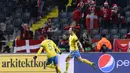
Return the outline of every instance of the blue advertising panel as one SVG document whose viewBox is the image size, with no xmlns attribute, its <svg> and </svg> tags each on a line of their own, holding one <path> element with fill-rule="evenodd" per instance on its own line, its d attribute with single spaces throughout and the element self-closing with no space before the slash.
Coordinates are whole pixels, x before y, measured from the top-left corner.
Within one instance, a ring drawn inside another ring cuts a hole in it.
<svg viewBox="0 0 130 73">
<path fill-rule="evenodd" d="M 130 53 L 109 53 L 105 54 L 101 53 L 81 53 L 82 58 L 88 59 L 89 60 L 95 63 L 96 67 L 96 70 L 93 69 L 90 65 L 80 62 L 76 59 L 74 59 L 74 73 L 130 73 Z"/>
</svg>

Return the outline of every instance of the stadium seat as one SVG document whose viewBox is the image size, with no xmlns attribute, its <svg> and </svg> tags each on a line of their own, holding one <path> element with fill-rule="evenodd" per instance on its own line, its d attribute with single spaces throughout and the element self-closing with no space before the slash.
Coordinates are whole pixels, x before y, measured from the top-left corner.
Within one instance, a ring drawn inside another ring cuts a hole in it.
<svg viewBox="0 0 130 73">
<path fill-rule="evenodd" d="M 6 16 L 4 13 L 0 13 L 0 22 L 3 22 L 5 20 Z"/>
<path fill-rule="evenodd" d="M 110 34 L 107 34 L 106 37 L 108 39 L 112 38 L 111 37 Z"/>
<path fill-rule="evenodd" d="M 68 18 L 68 23 L 71 24 L 72 22 L 72 18 Z"/>
<path fill-rule="evenodd" d="M 20 28 L 22 24 L 22 19 L 15 19 L 13 23 L 15 27 Z"/>
<path fill-rule="evenodd" d="M 67 16 L 67 12 L 61 12 L 59 15 L 60 18 L 66 18 Z"/>
<path fill-rule="evenodd" d="M 92 29 L 91 31 L 91 35 L 94 35 L 99 34 L 99 30 L 97 29 Z"/>
<path fill-rule="evenodd" d="M 126 17 L 126 22 L 129 23 L 130 23 L 130 17 L 128 17 L 127 19 Z"/>
<path fill-rule="evenodd" d="M 112 34 L 113 35 L 118 33 L 118 29 L 116 28 L 112 28 L 114 29 L 110 29 L 110 34 Z"/>
<path fill-rule="evenodd" d="M 70 26 L 67 24 L 63 24 L 61 25 L 63 29 L 67 26 Z"/>
<path fill-rule="evenodd" d="M 109 30 L 107 29 L 102 29 L 101 32 L 101 34 L 108 34 L 109 32 Z"/>
<path fill-rule="evenodd" d="M 113 34 L 115 35 L 111 35 L 111 39 L 120 39 L 120 35 L 118 34 Z"/>
<path fill-rule="evenodd" d="M 125 15 L 127 16 L 125 17 L 130 17 L 130 11 L 126 11 Z"/>
<path fill-rule="evenodd" d="M 57 24 L 54 24 L 59 30 L 61 25 L 59 23 L 58 22 Z"/>
<path fill-rule="evenodd" d="M 68 19 L 66 18 L 62 18 L 64 19 L 60 19 L 60 23 L 63 24 L 67 24 L 68 23 Z"/>
<path fill-rule="evenodd" d="M 2 12 L 5 13 L 9 13 L 9 11 L 10 13 L 9 8 L 5 7 L 3 9 L 2 7 Z"/>
<path fill-rule="evenodd" d="M 130 28 L 129 27 L 128 34 L 130 32 Z"/>
<path fill-rule="evenodd" d="M 68 36 L 69 36 L 69 31 L 68 30 L 64 30 L 62 36 L 64 34 Z"/>
<path fill-rule="evenodd" d="M 6 33 L 9 34 L 13 34 L 14 32 L 14 26 L 13 25 L 10 25 L 6 26 Z"/>
<path fill-rule="evenodd" d="M 25 14 L 24 12 L 22 18 L 24 23 L 29 23 L 30 17 L 30 13 L 29 12 L 25 12 Z"/>
<path fill-rule="evenodd" d="M 13 2 L 8 2 L 7 7 L 11 7 L 9 8 L 13 7 Z M 12 0 L 8 0 L 10 1 Z"/>
<path fill-rule="evenodd" d="M 84 29 L 86 30 L 81 30 L 82 32 L 81 37 L 82 35 L 82 34 L 87 33 L 88 33 L 88 30 Z"/>
<path fill-rule="evenodd" d="M 0 0 L 0 2 L 6 3 L 5 2 L 7 1 L 5 0 Z"/>
<path fill-rule="evenodd" d="M 0 3 L 0 8 L 4 8 L 5 6 L 5 4 L 1 2 Z M 1 1 L 2 0 L 0 0 L 0 1 Z"/>
<path fill-rule="evenodd" d="M 15 12 L 22 13 L 23 11 L 22 7 L 20 6 L 16 7 L 16 8 Z"/>
<path fill-rule="evenodd" d="M 4 23 L 0 23 L 0 30 L 5 31 L 6 29 L 6 24 Z"/>
<path fill-rule="evenodd" d="M 67 17 L 72 18 L 72 16 L 73 12 L 68 12 L 68 13 Z"/>
<path fill-rule="evenodd" d="M 55 32 L 54 35 L 56 36 L 60 36 L 61 35 L 61 31 L 59 30 Z"/>
<path fill-rule="evenodd" d="M 58 37 L 53 35 L 52 37 L 51 35 L 51 38 L 57 45 L 58 41 L 56 40 L 60 39 Z"/>
<path fill-rule="evenodd" d="M 21 18 L 21 13 L 18 13 L 18 12 L 14 14 L 14 19 Z"/>
<path fill-rule="evenodd" d="M 24 14 L 23 12 L 23 19 L 29 19 L 30 17 L 30 13 L 29 12 L 25 12 Z"/>
<path fill-rule="evenodd" d="M 93 34 L 92 39 L 101 39 L 101 36 L 98 34 L 94 35 Z"/>
<path fill-rule="evenodd" d="M 6 20 L 5 23 L 6 25 L 10 25 L 11 24 L 11 20 Z"/>
<path fill-rule="evenodd" d="M 52 22 L 56 24 L 60 21 L 59 20 L 58 18 L 52 18 Z"/>
<path fill-rule="evenodd" d="M 124 28 L 119 30 L 120 34 L 125 35 L 123 34 L 127 34 L 127 30 L 128 32 L 127 28 Z"/>
</svg>

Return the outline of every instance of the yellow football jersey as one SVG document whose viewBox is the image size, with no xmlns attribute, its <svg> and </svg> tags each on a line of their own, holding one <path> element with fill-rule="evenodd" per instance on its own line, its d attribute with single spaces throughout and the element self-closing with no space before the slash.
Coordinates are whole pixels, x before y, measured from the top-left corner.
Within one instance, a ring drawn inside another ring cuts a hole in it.
<svg viewBox="0 0 130 73">
<path fill-rule="evenodd" d="M 78 50 L 78 40 L 77 42 L 78 38 L 75 34 L 72 35 L 70 35 L 69 38 L 69 42 L 70 50 L 74 50 L 74 51 Z"/>
<path fill-rule="evenodd" d="M 56 45 L 52 40 L 49 40 L 49 39 L 45 40 L 41 43 L 41 47 L 40 50 L 38 51 L 37 55 L 39 55 L 42 52 L 42 49 L 44 49 L 46 53 L 48 58 L 50 58 L 56 56 L 57 54 L 56 51 L 59 52 L 61 51 L 58 48 Z M 56 51 L 55 50 L 56 50 Z"/>
</svg>

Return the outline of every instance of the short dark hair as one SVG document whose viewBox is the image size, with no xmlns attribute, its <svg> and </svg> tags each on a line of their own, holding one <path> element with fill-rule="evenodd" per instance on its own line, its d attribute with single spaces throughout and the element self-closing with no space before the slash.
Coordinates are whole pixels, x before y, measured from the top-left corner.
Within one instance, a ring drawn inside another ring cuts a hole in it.
<svg viewBox="0 0 130 73">
<path fill-rule="evenodd" d="M 72 30 L 75 34 L 76 33 L 76 29 L 73 27 L 72 26 Z"/>
<path fill-rule="evenodd" d="M 106 34 L 102 34 L 102 37 L 106 37 Z"/>
<path fill-rule="evenodd" d="M 43 34 L 44 39 L 45 38 L 48 38 L 48 34 Z"/>
</svg>

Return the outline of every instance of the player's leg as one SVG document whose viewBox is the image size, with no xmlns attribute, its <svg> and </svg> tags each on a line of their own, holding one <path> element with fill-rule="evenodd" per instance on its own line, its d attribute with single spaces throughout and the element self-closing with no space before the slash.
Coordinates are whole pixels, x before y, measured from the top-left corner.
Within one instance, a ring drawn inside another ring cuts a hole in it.
<svg viewBox="0 0 130 73">
<path fill-rule="evenodd" d="M 81 62 L 86 63 L 84 64 L 89 64 L 91 66 L 95 69 L 95 67 L 94 63 L 86 59 L 82 58 L 79 51 L 78 50 L 74 53 L 76 54 L 76 58 Z"/>
<path fill-rule="evenodd" d="M 81 62 L 86 63 L 84 64 L 89 64 L 91 66 L 95 69 L 96 69 L 94 62 L 92 62 L 86 59 L 80 57 L 76 58 Z"/>
<path fill-rule="evenodd" d="M 94 63 L 86 59 L 79 57 L 76 58 L 81 62 L 82 62 L 86 64 L 92 65 Z"/>
<path fill-rule="evenodd" d="M 66 59 L 66 73 L 68 73 L 68 71 L 70 64 L 69 65 L 70 60 L 74 57 L 74 51 L 72 51 L 68 56 Z"/>
<path fill-rule="evenodd" d="M 70 63 L 71 57 L 69 55 L 66 59 L 66 73 L 68 73 L 69 65 L 70 67 L 69 61 Z"/>
<path fill-rule="evenodd" d="M 58 64 L 58 56 L 55 56 L 53 60 L 55 66 L 56 72 L 61 73 L 62 73 L 61 70 L 60 66 Z"/>
<path fill-rule="evenodd" d="M 55 68 L 54 64 L 53 63 L 53 56 L 52 58 L 48 58 L 47 60 L 46 67 L 51 68 Z"/>
</svg>

